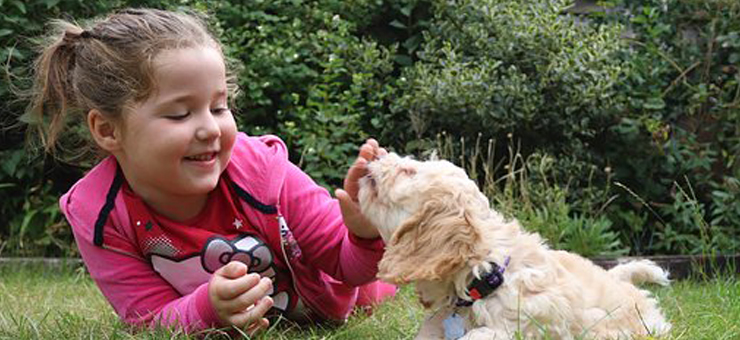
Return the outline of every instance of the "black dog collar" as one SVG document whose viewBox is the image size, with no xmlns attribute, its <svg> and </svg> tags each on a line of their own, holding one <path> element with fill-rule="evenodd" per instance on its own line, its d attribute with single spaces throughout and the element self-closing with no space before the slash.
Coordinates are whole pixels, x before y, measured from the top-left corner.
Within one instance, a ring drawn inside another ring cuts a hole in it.
<svg viewBox="0 0 740 340">
<path fill-rule="evenodd" d="M 504 283 L 504 272 L 509 263 L 510 259 L 507 255 L 503 266 L 499 266 L 497 263 L 491 262 L 492 267 L 490 271 L 484 274 L 480 279 L 475 278 L 467 287 L 471 300 L 462 299 L 458 297 L 455 303 L 456 307 L 464 307 L 471 306 L 476 301 L 486 297 L 492 293 Z"/>
</svg>

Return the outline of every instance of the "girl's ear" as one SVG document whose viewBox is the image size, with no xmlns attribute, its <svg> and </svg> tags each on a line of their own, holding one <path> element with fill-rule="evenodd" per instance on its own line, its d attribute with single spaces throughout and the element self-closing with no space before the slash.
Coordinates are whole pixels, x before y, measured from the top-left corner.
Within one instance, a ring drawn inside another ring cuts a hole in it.
<svg viewBox="0 0 740 340">
<path fill-rule="evenodd" d="M 106 117 L 103 113 L 96 109 L 93 109 L 88 112 L 87 119 L 88 126 L 92 136 L 96 143 L 104 150 L 110 153 L 112 153 L 120 148 L 120 131 L 116 130 L 120 128 L 110 117 Z"/>
</svg>

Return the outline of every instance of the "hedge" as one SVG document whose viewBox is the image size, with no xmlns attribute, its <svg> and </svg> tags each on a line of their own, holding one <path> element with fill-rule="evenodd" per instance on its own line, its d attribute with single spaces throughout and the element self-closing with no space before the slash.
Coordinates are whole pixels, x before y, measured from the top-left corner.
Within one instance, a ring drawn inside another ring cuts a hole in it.
<svg viewBox="0 0 740 340">
<path fill-rule="evenodd" d="M 86 18 L 125 6 L 184 7 L 208 12 L 237 76 L 241 91 L 235 106 L 240 129 L 252 134 L 275 133 L 289 143 L 291 159 L 326 188 L 337 187 L 363 139 L 372 135 L 394 151 L 424 157 L 432 149 L 464 166 L 490 197 L 494 207 L 522 220 L 528 228 L 541 232 L 557 247 L 592 255 L 738 252 L 740 217 L 740 73 L 740 3 L 733 0 L 621 0 L 601 2 L 602 10 L 572 15 L 567 1 L 538 0 L 524 1 L 487 0 L 425 1 L 406 0 L 226 1 L 115 1 L 92 3 L 70 0 L 0 1 L 0 57 L 5 61 L 7 80 L 0 85 L 3 123 L 0 176 L 0 255 L 75 255 L 70 233 L 57 208 L 56 200 L 91 164 L 54 159 L 25 145 L 24 126 L 15 124 L 26 104 L 18 92 L 28 88 L 29 67 L 34 56 L 33 42 L 51 17 Z"/>
</svg>

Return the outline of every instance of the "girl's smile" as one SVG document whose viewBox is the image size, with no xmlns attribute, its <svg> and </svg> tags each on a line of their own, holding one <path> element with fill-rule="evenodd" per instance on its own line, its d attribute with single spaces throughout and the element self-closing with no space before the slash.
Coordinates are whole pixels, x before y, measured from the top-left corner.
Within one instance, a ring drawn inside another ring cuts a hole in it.
<svg viewBox="0 0 740 340">
<path fill-rule="evenodd" d="M 215 160 L 215 158 L 218 152 L 216 151 L 217 152 L 212 152 L 201 154 L 198 155 L 185 157 L 186 162 L 187 161 L 204 162 L 209 162 L 213 160 Z"/>
<path fill-rule="evenodd" d="M 214 151 L 216 152 L 211 152 L 203 153 L 192 156 L 186 156 L 183 161 L 192 166 L 196 166 L 208 170 L 215 166 L 218 160 L 218 151 Z"/>
</svg>

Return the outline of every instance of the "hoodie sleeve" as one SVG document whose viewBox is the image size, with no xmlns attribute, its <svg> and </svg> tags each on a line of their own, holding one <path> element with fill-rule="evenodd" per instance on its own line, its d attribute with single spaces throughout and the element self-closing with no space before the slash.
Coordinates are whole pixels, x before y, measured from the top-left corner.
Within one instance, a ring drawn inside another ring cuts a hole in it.
<svg viewBox="0 0 740 340">
<path fill-rule="evenodd" d="M 180 328 L 188 332 L 193 332 L 219 326 L 219 319 L 212 306 L 208 294 L 208 282 L 202 285 L 189 295 L 182 296 L 151 267 L 150 263 L 140 256 L 135 244 L 120 226 L 120 222 L 114 214 L 110 215 L 104 228 L 104 247 L 96 246 L 93 242 L 93 226 L 97 214 L 91 203 L 84 200 L 91 197 L 85 193 L 91 191 L 73 187 L 60 201 L 61 209 L 72 227 L 76 242 L 88 271 L 103 294 L 123 321 L 134 326 L 155 327 L 160 326 Z"/>
<path fill-rule="evenodd" d="M 330 196 L 327 190 L 317 185 L 311 178 L 292 163 L 288 162 L 282 187 L 280 191 L 280 204 L 287 223 L 300 247 L 303 255 L 302 261 L 313 264 L 334 278 L 352 286 L 359 286 L 374 280 L 378 270 L 378 265 L 383 253 L 384 245 L 381 239 L 367 240 L 356 237 L 350 233 L 344 224 L 338 201 Z"/>
<path fill-rule="evenodd" d="M 295 165 L 289 162 L 287 148 L 282 140 L 275 136 L 267 135 L 256 137 L 249 137 L 241 133 L 232 154 L 231 164 L 228 169 L 232 178 L 245 185 L 246 190 L 255 196 L 262 203 L 277 204 L 301 250 L 303 262 L 314 266 L 335 279 L 352 286 L 358 286 L 374 280 L 378 269 L 377 265 L 382 256 L 384 245 L 380 238 L 373 240 L 364 240 L 350 235 L 343 221 L 338 201 L 332 198 L 326 190 L 315 183 L 311 178 Z"/>
</svg>

